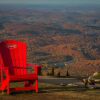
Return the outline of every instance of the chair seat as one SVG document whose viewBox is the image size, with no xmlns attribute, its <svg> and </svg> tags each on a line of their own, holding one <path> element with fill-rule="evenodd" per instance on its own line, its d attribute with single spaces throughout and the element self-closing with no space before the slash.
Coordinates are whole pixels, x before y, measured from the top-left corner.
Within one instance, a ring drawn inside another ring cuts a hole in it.
<svg viewBox="0 0 100 100">
<path fill-rule="evenodd" d="M 18 82 L 25 81 L 34 80 L 38 79 L 38 76 L 35 74 L 27 74 L 25 75 L 11 75 L 10 77 L 10 81 L 13 82 Z"/>
</svg>

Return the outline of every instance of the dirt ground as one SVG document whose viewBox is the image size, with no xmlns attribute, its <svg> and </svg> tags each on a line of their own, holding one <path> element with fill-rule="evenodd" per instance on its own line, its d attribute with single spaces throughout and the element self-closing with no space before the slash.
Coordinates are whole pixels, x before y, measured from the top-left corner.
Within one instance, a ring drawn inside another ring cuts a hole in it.
<svg viewBox="0 0 100 100">
<path fill-rule="evenodd" d="M 77 86 L 60 86 L 56 85 L 44 84 L 40 84 L 40 86 L 39 93 L 31 92 L 27 92 L 13 93 L 9 95 L 8 96 L 5 92 L 2 96 L 2 94 L 0 94 L 0 100 L 100 100 L 100 88 L 94 89 L 88 89 L 83 87 Z"/>
</svg>

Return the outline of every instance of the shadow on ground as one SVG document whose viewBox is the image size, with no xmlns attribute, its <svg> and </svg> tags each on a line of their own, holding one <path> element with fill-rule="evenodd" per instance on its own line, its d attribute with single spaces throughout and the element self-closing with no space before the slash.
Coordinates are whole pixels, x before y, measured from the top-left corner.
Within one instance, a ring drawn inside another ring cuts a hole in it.
<svg viewBox="0 0 100 100">
<path fill-rule="evenodd" d="M 43 94 L 47 93 L 47 94 L 52 93 L 56 93 L 60 92 L 58 93 L 66 92 L 70 92 L 71 91 L 79 93 L 81 92 L 85 92 L 91 90 L 91 91 L 95 91 L 98 90 L 96 91 L 100 90 L 100 87 L 94 89 L 84 88 L 86 87 L 75 86 L 77 87 L 73 86 L 75 87 L 71 86 L 70 87 L 64 86 L 52 86 L 54 87 L 50 86 L 46 86 L 48 87 L 43 87 L 39 88 L 39 92 L 37 93 L 34 92 L 36 91 L 26 91 L 22 92 L 24 91 L 20 92 L 12 92 L 11 95 L 25 94 L 34 94 L 32 93 L 37 94 Z"/>
</svg>

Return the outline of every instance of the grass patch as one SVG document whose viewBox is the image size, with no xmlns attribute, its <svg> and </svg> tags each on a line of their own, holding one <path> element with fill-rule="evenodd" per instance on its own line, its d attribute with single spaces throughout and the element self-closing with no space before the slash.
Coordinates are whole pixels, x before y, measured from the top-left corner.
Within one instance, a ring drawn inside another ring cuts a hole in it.
<svg viewBox="0 0 100 100">
<path fill-rule="evenodd" d="M 43 99 L 51 100 L 55 100 L 53 99 L 58 100 L 98 100 L 100 99 L 100 95 L 98 94 L 100 94 L 100 90 L 98 89 L 90 89 L 78 86 L 66 86 L 54 85 L 42 83 L 39 83 L 39 91 L 40 89 L 39 93 L 31 92 L 27 92 L 17 93 L 19 94 L 15 93 L 11 95 L 9 95 L 3 94 L 5 95 L 0 95 L 0 100 L 34 100 L 32 99 L 37 100 L 45 100 Z"/>
</svg>

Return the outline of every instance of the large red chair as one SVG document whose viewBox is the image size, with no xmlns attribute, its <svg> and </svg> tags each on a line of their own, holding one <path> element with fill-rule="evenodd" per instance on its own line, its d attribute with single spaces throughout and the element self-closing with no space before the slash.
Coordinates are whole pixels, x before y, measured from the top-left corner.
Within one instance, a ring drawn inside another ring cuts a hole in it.
<svg viewBox="0 0 100 100">
<path fill-rule="evenodd" d="M 26 43 L 20 42 L 21 41 L 11 40 L 5 40 L 7 41 L 0 42 L 0 71 L 1 75 L 0 76 L 1 82 L 0 87 L 0 91 L 5 91 L 6 89 L 7 93 L 8 94 L 9 94 L 13 91 L 20 91 L 35 90 L 37 93 L 38 91 L 38 77 L 39 69 L 42 67 L 35 64 L 27 64 L 27 48 Z M 9 84 L 13 82 L 24 82 L 24 87 L 19 87 L 11 88 Z M 32 66 L 34 70 L 34 72 L 29 73 L 28 68 L 30 68 Z"/>
</svg>

